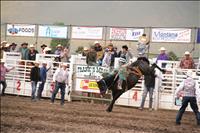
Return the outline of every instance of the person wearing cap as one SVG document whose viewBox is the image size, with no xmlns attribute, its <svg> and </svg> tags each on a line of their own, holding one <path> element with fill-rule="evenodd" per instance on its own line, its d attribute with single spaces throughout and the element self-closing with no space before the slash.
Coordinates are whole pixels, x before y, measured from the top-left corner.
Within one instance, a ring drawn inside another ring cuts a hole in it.
<svg viewBox="0 0 200 133">
<path fill-rule="evenodd" d="M 61 93 L 61 103 L 59 104 L 64 105 L 65 91 L 66 85 L 68 85 L 68 75 L 69 77 L 68 71 L 67 69 L 68 65 L 67 63 L 63 63 L 62 66 L 62 68 L 58 67 L 53 76 L 53 83 L 55 83 L 55 88 L 52 93 L 51 99 L 51 103 L 55 103 L 54 102 L 56 95 L 57 94 L 59 89 L 62 91 L 60 91 Z"/>
<path fill-rule="evenodd" d="M 17 44 L 13 42 L 10 46 L 10 50 L 8 51 L 13 52 L 19 52 L 19 51 L 16 46 L 17 46 Z"/>
<path fill-rule="evenodd" d="M 26 42 L 22 43 L 20 48 L 19 49 L 20 54 L 21 52 L 21 56 L 22 58 L 20 59 L 25 60 L 29 60 L 29 56 L 28 53 L 29 55 L 28 43 L 24 43 Z"/>
<path fill-rule="evenodd" d="M 48 46 L 44 44 L 42 45 L 41 46 L 41 54 L 45 54 L 45 53 L 44 49 Z"/>
<path fill-rule="evenodd" d="M 52 48 L 46 47 L 45 47 L 43 51 L 44 51 L 44 54 L 52 54 L 51 49 Z"/>
<path fill-rule="evenodd" d="M 31 60 L 35 60 L 36 59 L 36 55 L 38 52 L 35 48 L 35 46 L 34 45 L 30 45 L 30 47 L 28 55 L 28 59 Z"/>
<path fill-rule="evenodd" d="M 6 73 L 14 69 L 15 67 L 10 68 L 10 69 L 6 67 L 5 66 L 4 64 L 5 62 L 6 61 L 1 59 L 0 64 L 0 76 L 1 74 L 0 80 L 0 84 L 2 84 L 2 86 L 3 86 L 1 95 L 4 96 L 5 96 L 5 90 L 7 86 L 6 79 L 5 74 L 6 76 Z"/>
<path fill-rule="evenodd" d="M 89 48 L 88 47 L 84 47 L 82 52 L 82 56 L 86 56 L 89 51 Z"/>
<path fill-rule="evenodd" d="M 182 81 L 178 87 L 175 92 L 175 97 L 178 98 L 182 97 L 182 104 L 176 116 L 176 124 L 179 125 L 181 124 L 182 115 L 184 114 L 185 110 L 188 105 L 189 102 L 190 104 L 190 105 L 196 117 L 198 127 L 199 125 L 200 127 L 200 114 L 198 108 L 197 101 L 197 99 L 200 104 L 200 90 L 198 82 L 193 79 L 193 74 L 192 70 L 188 70 L 186 76 L 187 76 L 185 80 Z"/>
<path fill-rule="evenodd" d="M 46 80 L 47 76 L 47 74 L 48 70 L 52 67 L 49 67 L 47 70 L 47 62 L 43 61 L 45 62 L 42 62 L 42 67 L 40 69 L 40 78 L 41 84 L 40 82 L 39 87 L 37 93 L 37 99 L 40 100 L 42 96 L 42 94 Z"/>
<path fill-rule="evenodd" d="M 53 54 L 60 55 L 63 49 L 62 45 L 60 44 L 59 43 L 56 47 L 55 53 Z"/>
<path fill-rule="evenodd" d="M 36 101 L 36 96 L 35 96 L 37 84 L 39 80 L 40 82 L 40 73 L 39 62 L 37 61 L 34 62 L 34 67 L 31 68 L 30 76 L 31 84 L 32 89 L 31 98 L 32 101 Z"/>
<path fill-rule="evenodd" d="M 195 69 L 195 64 L 193 59 L 190 55 L 190 53 L 191 52 L 187 51 L 183 54 L 186 55 L 181 59 L 180 64 L 180 68 L 185 69 Z"/>
<path fill-rule="evenodd" d="M 167 50 L 163 47 L 162 47 L 158 50 L 160 50 L 160 53 L 157 57 L 156 62 L 157 64 L 158 60 L 169 60 L 169 58 L 167 54 L 165 53 L 166 51 Z M 167 64 L 166 63 L 162 63 L 161 67 L 164 68 L 165 68 Z"/>
<path fill-rule="evenodd" d="M 149 45 L 149 38 L 145 35 L 147 34 L 141 34 L 143 35 L 139 37 L 138 44 L 136 45 L 137 47 L 138 56 L 141 56 L 147 57 L 147 53 L 146 52 L 149 46 L 148 43 Z M 139 54 L 140 52 L 140 55 Z"/>
</svg>

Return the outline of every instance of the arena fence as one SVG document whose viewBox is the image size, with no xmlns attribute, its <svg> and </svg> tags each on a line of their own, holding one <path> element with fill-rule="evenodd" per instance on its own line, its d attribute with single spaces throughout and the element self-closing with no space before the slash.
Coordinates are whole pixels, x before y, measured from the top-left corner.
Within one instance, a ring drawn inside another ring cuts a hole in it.
<svg viewBox="0 0 200 133">
<path fill-rule="evenodd" d="M 109 91 L 105 98 L 100 98 L 99 91 L 97 86 L 96 81 L 102 78 L 102 73 L 112 71 L 108 68 L 97 66 L 87 66 L 85 62 L 86 58 L 81 56 L 76 55 L 72 55 L 69 65 L 68 69 L 69 73 L 69 85 L 66 89 L 66 93 L 65 98 L 66 100 L 70 101 L 78 99 L 85 99 L 105 101 L 111 101 L 112 97 Z M 175 90 L 180 83 L 186 76 L 184 73 L 187 72 L 187 69 L 181 69 L 177 66 L 179 66 L 179 62 L 175 61 L 159 61 L 158 64 L 160 67 L 162 63 L 167 63 L 166 67 L 167 73 L 163 74 L 159 71 L 155 71 L 159 78 L 156 78 L 156 83 L 154 91 L 153 102 L 153 106 L 155 110 L 160 109 L 165 109 L 176 110 L 180 107 L 174 105 L 174 98 L 175 98 L 174 94 Z M 5 93 L 10 94 L 25 96 L 31 96 L 30 70 L 33 65 L 33 61 L 25 60 L 21 60 L 19 55 L 15 53 L 6 53 L 8 55 L 4 56 L 6 60 L 5 66 L 10 67 L 15 66 L 15 69 L 6 74 L 7 83 L 7 87 Z M 141 102 L 144 86 L 144 82 L 142 78 L 135 87 L 125 93 L 116 101 L 116 105 L 139 107 Z M 36 60 L 41 62 L 46 60 L 47 64 L 47 68 L 51 67 L 47 73 L 47 78 L 44 89 L 42 95 L 44 97 L 49 98 L 51 97 L 51 93 L 54 88 L 52 81 L 53 75 L 57 67 L 61 67 L 60 66 L 62 62 L 54 62 L 54 55 L 47 55 L 37 54 Z M 200 85 L 200 76 L 196 75 L 197 70 L 193 70 L 194 72 L 194 77 Z M 148 95 L 145 103 L 145 107 L 148 107 L 149 100 Z M 116 57 L 115 63 L 115 67 L 116 67 L 118 59 Z M 60 99 L 60 93 L 58 93 L 56 98 Z M 191 111 L 190 106 L 186 110 Z"/>
</svg>

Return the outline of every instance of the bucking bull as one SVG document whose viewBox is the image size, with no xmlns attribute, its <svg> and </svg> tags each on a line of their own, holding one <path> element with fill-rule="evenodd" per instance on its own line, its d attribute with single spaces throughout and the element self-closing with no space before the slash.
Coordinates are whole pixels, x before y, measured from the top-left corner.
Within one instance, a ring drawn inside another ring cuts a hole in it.
<svg viewBox="0 0 200 133">
<path fill-rule="evenodd" d="M 139 57 L 136 61 L 130 64 L 126 65 L 125 64 L 125 63 L 120 66 L 119 70 L 103 78 L 99 81 L 97 83 L 100 90 L 100 93 L 103 97 L 108 89 L 112 91 L 112 100 L 106 111 L 109 112 L 111 112 L 113 108 L 113 106 L 116 100 L 125 92 L 129 90 L 135 86 L 138 82 L 142 75 L 147 75 L 152 74 L 152 73 L 156 67 L 157 68 L 161 71 L 164 72 L 166 71 L 162 69 L 155 64 L 155 63 L 150 66 L 149 60 L 147 58 L 143 57 Z M 119 85 L 117 85 L 121 82 L 119 82 L 120 78 L 119 71 L 120 73 L 120 68 L 125 68 L 127 72 L 127 74 L 125 77 L 125 81 L 124 79 L 121 83 L 121 87 L 119 90 Z"/>
</svg>

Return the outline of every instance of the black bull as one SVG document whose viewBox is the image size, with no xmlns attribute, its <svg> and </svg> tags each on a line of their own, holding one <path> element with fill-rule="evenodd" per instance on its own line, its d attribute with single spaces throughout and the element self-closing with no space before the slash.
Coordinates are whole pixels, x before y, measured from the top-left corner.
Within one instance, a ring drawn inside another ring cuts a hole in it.
<svg viewBox="0 0 200 133">
<path fill-rule="evenodd" d="M 99 81 L 97 83 L 99 87 L 100 91 L 100 92 L 102 95 L 105 94 L 106 90 L 108 89 L 112 91 L 112 100 L 109 106 L 106 111 L 109 112 L 111 112 L 113 108 L 113 106 L 115 102 L 122 94 L 128 90 L 129 90 L 135 86 L 138 82 L 138 81 L 142 75 L 147 75 L 152 74 L 152 70 L 153 72 L 155 68 L 157 68 L 162 71 L 164 71 L 155 64 L 154 64 L 150 67 L 148 62 L 146 62 L 142 60 L 138 60 L 134 62 L 127 67 L 130 71 L 126 79 L 126 81 L 122 82 L 122 89 L 118 89 L 117 85 L 117 81 L 119 78 L 119 76 L 115 76 L 118 74 L 108 75 L 108 76 L 103 78 Z M 138 70 L 139 68 L 139 72 L 142 72 L 139 75 Z"/>
</svg>

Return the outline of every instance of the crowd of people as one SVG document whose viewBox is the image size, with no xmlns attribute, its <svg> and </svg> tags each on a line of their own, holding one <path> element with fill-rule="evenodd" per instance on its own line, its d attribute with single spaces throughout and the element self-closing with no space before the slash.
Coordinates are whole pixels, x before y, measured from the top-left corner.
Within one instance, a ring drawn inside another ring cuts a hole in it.
<svg viewBox="0 0 200 133">
<path fill-rule="evenodd" d="M 41 52 L 34 48 L 36 46 L 31 44 L 28 48 L 28 43 L 22 43 L 21 47 L 17 48 L 17 43 L 12 43 L 10 44 L 4 40 L 1 44 L 1 59 L 3 58 L 3 52 L 17 52 L 21 53 L 21 60 L 29 60 L 34 61 L 34 67 L 31 68 L 30 77 L 31 84 L 32 90 L 31 97 L 32 101 L 36 101 L 36 99 L 41 100 L 42 94 L 46 80 L 47 71 L 51 68 L 46 69 L 47 63 L 43 61 L 41 69 L 39 66 L 39 62 L 35 61 L 36 59 L 36 54 L 40 53 L 41 54 L 53 54 L 58 55 L 59 58 L 56 60 L 63 63 L 60 68 L 59 66 L 53 76 L 53 83 L 55 84 L 55 88 L 52 93 L 51 99 L 51 103 L 54 103 L 54 101 L 59 89 L 61 90 L 61 105 L 65 104 L 64 103 L 65 91 L 65 87 L 68 86 L 68 75 L 67 66 L 68 66 L 66 62 L 69 62 L 70 57 L 69 52 L 69 47 L 64 47 L 60 44 L 57 45 L 54 53 L 52 53 L 52 49 L 45 44 L 41 45 Z M 116 57 L 119 57 L 123 63 L 128 63 L 133 56 L 129 49 L 127 45 L 123 45 L 120 51 L 111 43 L 104 48 L 98 41 L 95 41 L 93 45 L 89 48 L 85 47 L 82 52 L 82 56 L 85 56 L 87 65 L 92 66 L 100 66 L 114 68 L 114 62 Z M 145 89 L 142 96 L 142 101 L 139 109 L 143 110 L 146 97 L 149 91 L 150 102 L 149 103 L 149 109 L 152 110 L 152 105 L 153 99 L 152 101 L 153 92 L 155 85 L 155 81 L 156 75 L 154 69 L 151 76 L 149 78 L 148 76 L 144 77 L 145 83 Z M 177 115 L 176 123 L 179 124 L 183 113 L 184 113 L 187 103 L 191 101 L 192 107 L 195 113 L 198 123 L 199 124 L 200 117 L 198 113 L 198 108 L 196 102 L 194 101 L 195 95 L 190 96 L 186 95 L 183 101 L 183 104 Z M 143 57 L 148 58 L 149 40 L 145 33 L 139 39 L 137 46 L 137 58 Z M 184 56 L 180 61 L 180 68 L 185 69 L 195 69 L 195 63 L 189 51 L 185 51 Z M 5 78 L 5 74 L 14 68 L 9 69 L 4 66 L 4 60 L 1 60 L 1 81 L 0 82 L 3 86 L 2 95 L 5 95 L 6 82 Z M 158 50 L 160 51 L 156 59 L 156 64 L 160 60 L 169 60 L 169 56 L 168 56 L 164 47 L 162 47 Z M 118 87 L 120 89 L 123 82 L 121 81 L 126 80 L 122 73 L 120 78 Z M 36 87 L 38 82 L 40 82 L 36 97 Z M 166 68 L 167 63 L 162 63 L 162 68 Z M 194 90 L 196 86 L 189 87 Z M 175 95 L 179 96 L 177 91 Z M 177 90 L 180 90 L 180 86 Z"/>
</svg>

